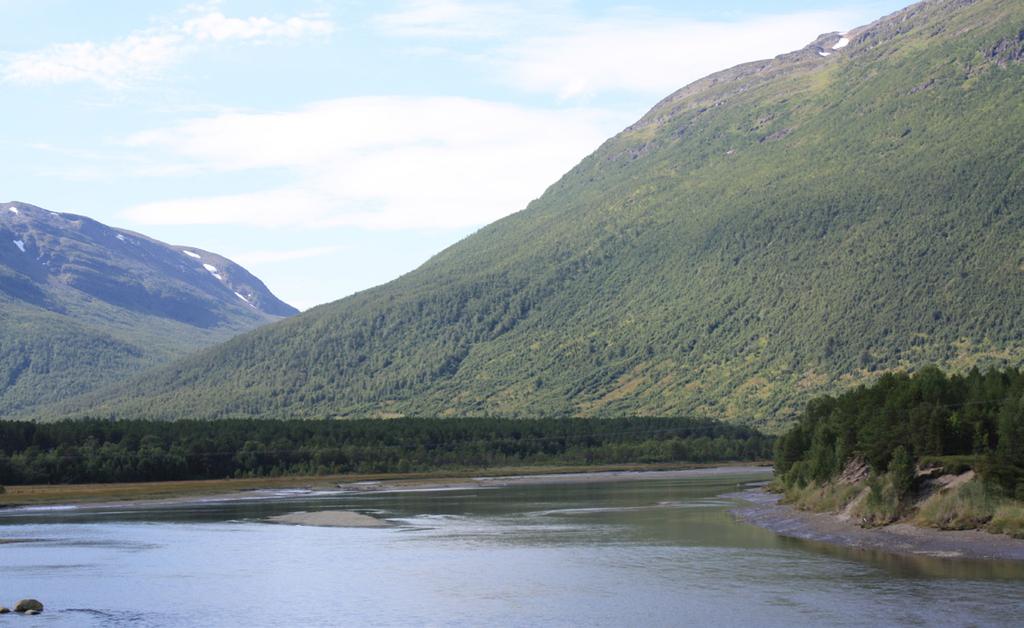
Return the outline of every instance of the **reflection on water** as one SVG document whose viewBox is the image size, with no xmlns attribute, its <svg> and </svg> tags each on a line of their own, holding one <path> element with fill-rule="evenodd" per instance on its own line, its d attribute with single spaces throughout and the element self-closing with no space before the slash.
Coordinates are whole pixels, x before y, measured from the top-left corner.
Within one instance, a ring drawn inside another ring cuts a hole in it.
<svg viewBox="0 0 1024 628">
<path fill-rule="evenodd" d="M 734 520 L 727 510 L 736 503 L 722 496 L 764 476 L 731 477 L 531 486 L 455 491 L 318 495 L 290 492 L 268 499 L 153 507 L 10 511 L 0 514 L 0 538 L 24 542 L 0 545 L 3 594 L 12 599 L 29 595 L 47 602 L 44 624 L 161 626 L 220 625 L 683 625 L 1015 625 L 1024 609 L 1024 564 L 953 560 L 865 552 L 785 538 Z M 384 529 L 316 528 L 265 523 L 267 517 L 295 510 L 344 509 L 386 518 L 398 525 Z"/>
</svg>

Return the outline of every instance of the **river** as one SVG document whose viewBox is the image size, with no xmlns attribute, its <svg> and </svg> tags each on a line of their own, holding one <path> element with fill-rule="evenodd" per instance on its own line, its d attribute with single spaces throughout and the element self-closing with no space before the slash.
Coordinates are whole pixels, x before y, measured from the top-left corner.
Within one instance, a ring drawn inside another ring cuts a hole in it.
<svg viewBox="0 0 1024 628">
<path fill-rule="evenodd" d="M 1020 625 L 1024 604 L 1024 565 L 868 553 L 786 538 L 735 520 L 730 511 L 738 502 L 728 495 L 766 477 L 764 473 L 706 477 L 355 494 L 316 494 L 288 491 L 258 499 L 102 508 L 14 509 L 0 512 L 0 538 L 16 542 L 0 544 L 0 603 L 11 605 L 18 597 L 38 597 L 48 608 L 36 618 L 0 616 L 0 626 L 373 626 L 378 625 L 571 626 L 741 626 Z M 324 528 L 267 523 L 266 518 L 280 513 L 340 508 L 385 518 L 396 524 L 388 528 Z"/>
</svg>

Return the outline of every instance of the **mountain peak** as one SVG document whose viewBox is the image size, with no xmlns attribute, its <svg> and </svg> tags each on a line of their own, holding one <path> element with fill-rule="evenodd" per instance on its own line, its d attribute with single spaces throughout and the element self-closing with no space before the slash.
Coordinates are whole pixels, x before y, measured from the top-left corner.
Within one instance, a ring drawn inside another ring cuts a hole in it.
<svg viewBox="0 0 1024 628">
<path fill-rule="evenodd" d="M 298 312 L 275 297 L 258 278 L 225 257 L 190 247 L 174 247 L 135 232 L 113 228 L 85 216 L 56 212 L 21 202 L 0 203 L 0 383 L 0 415 L 30 408 L 35 404 L 57 400 L 115 381 L 142 367 L 158 364 Z M 183 254 L 188 250 L 202 259 Z"/>
<path fill-rule="evenodd" d="M 298 313 L 297 309 L 285 303 L 272 294 L 261 281 L 235 262 L 218 254 L 194 247 L 180 246 L 175 245 L 173 248 L 202 268 L 248 306 L 274 316 L 291 316 Z"/>
<path fill-rule="evenodd" d="M 110 227 L 85 216 L 55 212 L 22 202 L 0 203 L 0 233 L 17 248 L 14 252 L 0 240 L 0 263 L 38 283 L 59 283 L 70 286 L 90 296 L 118 306 L 156 316 L 162 316 L 200 326 L 215 326 L 230 319 L 220 309 L 245 309 L 242 318 L 280 317 L 294 315 L 297 310 L 281 301 L 268 290 L 264 284 L 241 266 L 218 254 L 202 250 L 202 259 L 185 255 L 183 251 L 200 251 L 194 247 L 172 246 L 131 231 Z"/>
<path fill-rule="evenodd" d="M 490 225 L 439 254 L 412 274 L 199 353 L 133 383 L 102 407 L 116 417 L 186 417 L 546 416 L 699 415 L 776 427 L 795 415 L 809 398 L 872 381 L 884 373 L 933 363 L 953 369 L 1024 363 L 1024 214 L 1020 155 L 1024 153 L 1024 115 L 1019 96 L 1024 79 L 1024 4 L 1018 0 L 939 0 L 918 4 L 848 33 L 827 33 L 798 51 L 725 70 L 681 88 L 577 165 L 524 210 Z"/>
</svg>

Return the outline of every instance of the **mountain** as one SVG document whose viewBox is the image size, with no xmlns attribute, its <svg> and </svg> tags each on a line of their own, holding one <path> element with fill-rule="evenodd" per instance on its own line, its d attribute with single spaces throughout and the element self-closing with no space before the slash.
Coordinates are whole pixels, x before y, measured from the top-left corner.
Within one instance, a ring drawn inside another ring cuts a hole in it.
<svg viewBox="0 0 1024 628">
<path fill-rule="evenodd" d="M 200 249 L 170 246 L 137 233 L 112 228 L 83 216 L 53 212 L 18 201 L 0 204 L 0 416 L 28 410 L 39 404 L 66 398 L 121 379 L 145 367 L 170 360 L 298 311 L 275 297 L 260 280 L 226 258 Z"/>
<path fill-rule="evenodd" d="M 714 74 L 670 95 L 634 125 L 606 142 L 526 208 L 446 249 L 409 275 L 196 354 L 78 409 L 97 416 L 176 418 L 444 415 L 505 416 L 698 414 L 776 428 L 792 418 L 809 398 L 871 381 L 884 371 L 936 363 L 957 371 L 984 364 L 1021 364 L 1024 356 L 1024 4 L 1018 0 L 936 0 L 916 5 L 848 33 L 823 35 L 801 50 Z"/>
</svg>

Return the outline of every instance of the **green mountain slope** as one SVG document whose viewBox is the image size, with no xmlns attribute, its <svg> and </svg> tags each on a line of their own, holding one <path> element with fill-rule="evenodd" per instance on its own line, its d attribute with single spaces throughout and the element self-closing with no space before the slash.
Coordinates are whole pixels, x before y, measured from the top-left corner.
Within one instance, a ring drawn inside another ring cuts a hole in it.
<svg viewBox="0 0 1024 628">
<path fill-rule="evenodd" d="M 140 383 L 76 407 L 91 414 L 142 417 L 477 415 L 529 416 L 693 413 L 772 426 L 792 418 L 807 398 L 872 379 L 881 371 L 935 362 L 956 370 L 976 364 L 1021 364 L 1024 350 L 1024 5 L 1019 0 L 938 0 L 916 5 L 846 35 L 825 35 L 800 51 L 715 74 L 671 95 L 633 126 L 611 139 L 522 211 L 481 230 L 400 279 L 238 338 L 173 365 Z"/>
<path fill-rule="evenodd" d="M 28 412 L 39 405 L 64 399 L 125 378 L 143 368 L 163 363 L 297 311 L 273 296 L 259 280 L 229 260 L 205 251 L 169 246 L 136 233 L 111 228 L 82 216 L 52 212 L 28 204 L 13 202 L 0 205 L 0 416 Z"/>
</svg>

